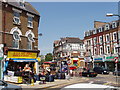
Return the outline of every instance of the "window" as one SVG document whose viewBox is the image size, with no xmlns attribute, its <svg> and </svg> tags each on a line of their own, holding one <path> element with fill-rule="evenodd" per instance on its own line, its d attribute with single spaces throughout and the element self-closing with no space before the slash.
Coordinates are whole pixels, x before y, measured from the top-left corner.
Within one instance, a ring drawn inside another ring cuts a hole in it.
<svg viewBox="0 0 120 90">
<path fill-rule="evenodd" d="M 28 16 L 28 27 L 33 28 L 33 17 Z"/>
<path fill-rule="evenodd" d="M 97 53 L 97 49 L 95 47 L 94 49 L 94 55 L 98 54 Z"/>
<path fill-rule="evenodd" d="M 110 28 L 109 24 L 106 24 L 105 26 L 105 30 L 109 30 Z"/>
<path fill-rule="evenodd" d="M 32 42 L 35 42 L 33 38 L 32 34 L 28 34 L 28 49 L 30 49 L 31 51 L 32 47 Z"/>
<path fill-rule="evenodd" d="M 117 33 L 115 31 L 113 34 L 113 40 L 117 40 Z"/>
<path fill-rule="evenodd" d="M 13 48 L 19 49 L 17 48 L 19 48 L 19 44 L 20 36 L 18 32 L 16 31 L 14 31 L 13 34 L 13 40 L 14 38 L 13 43 Z"/>
<path fill-rule="evenodd" d="M 98 32 L 102 32 L 102 27 L 99 27 L 98 30 Z"/>
<path fill-rule="evenodd" d="M 24 8 L 25 6 L 24 0 L 20 0 L 19 5 L 20 3 L 20 6 Z"/>
<path fill-rule="evenodd" d="M 96 34 L 96 30 L 97 29 L 93 30 L 93 34 Z"/>
<path fill-rule="evenodd" d="M 111 40 L 110 39 L 109 34 L 108 33 L 106 36 L 106 42 Z"/>
<path fill-rule="evenodd" d="M 110 52 L 110 46 L 107 46 L 107 54 L 111 53 Z"/>
<path fill-rule="evenodd" d="M 20 23 L 20 14 L 21 13 L 17 12 L 14 11 L 13 23 L 16 24 L 20 25 L 21 21 Z"/>
<path fill-rule="evenodd" d="M 100 47 L 100 55 L 104 54 L 103 53 L 103 47 Z"/>
<path fill-rule="evenodd" d="M 97 41 L 97 37 L 94 37 L 94 45 L 96 45 Z"/>
<path fill-rule="evenodd" d="M 112 22 L 112 28 L 116 28 L 117 26 L 117 22 Z"/>
<path fill-rule="evenodd" d="M 13 40 L 13 48 L 14 48 L 18 49 L 19 47 L 19 40 Z"/>
<path fill-rule="evenodd" d="M 101 35 L 99 38 L 99 42 L 102 43 L 103 43 L 103 37 Z"/>
</svg>

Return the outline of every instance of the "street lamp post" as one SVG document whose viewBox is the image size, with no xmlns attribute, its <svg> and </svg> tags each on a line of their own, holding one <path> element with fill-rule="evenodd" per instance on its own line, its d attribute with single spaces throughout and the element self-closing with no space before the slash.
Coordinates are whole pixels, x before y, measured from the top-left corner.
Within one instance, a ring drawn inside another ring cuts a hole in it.
<svg viewBox="0 0 120 90">
<path fill-rule="evenodd" d="M 120 15 L 119 14 L 107 13 L 106 16 L 108 17 L 117 16 L 118 18 L 119 26 L 120 24 Z M 119 34 L 119 29 L 118 32 L 118 44 L 116 48 L 118 49 L 118 60 L 119 62 L 120 57 L 119 50 L 120 46 L 119 37 L 120 39 Z M 115 60 L 115 66 L 116 78 L 116 84 L 118 81 L 117 82 L 118 71 L 118 62 L 116 62 Z"/>
</svg>

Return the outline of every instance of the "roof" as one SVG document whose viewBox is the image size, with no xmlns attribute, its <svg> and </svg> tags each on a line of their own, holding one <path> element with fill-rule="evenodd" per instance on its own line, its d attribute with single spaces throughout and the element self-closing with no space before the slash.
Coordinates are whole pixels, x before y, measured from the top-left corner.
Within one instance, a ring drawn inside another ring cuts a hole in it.
<svg viewBox="0 0 120 90">
<path fill-rule="evenodd" d="M 65 38 L 61 38 L 61 40 L 66 40 L 67 43 L 82 43 L 84 41 L 79 39 L 81 38 L 71 37 L 67 37 Z"/>
<path fill-rule="evenodd" d="M 58 40 L 54 41 L 54 44 L 59 44 L 59 42 L 61 41 Z"/>
<path fill-rule="evenodd" d="M 32 14 L 34 14 L 40 16 L 40 14 L 30 3 L 26 2 L 24 3 L 25 5 L 25 7 L 21 7 L 18 1 L 16 0 L 14 0 L 10 2 L 10 0 L 0 0 L 1 1 L 5 3 L 9 3 L 8 4 L 20 9 L 24 10 L 31 13 Z"/>
</svg>

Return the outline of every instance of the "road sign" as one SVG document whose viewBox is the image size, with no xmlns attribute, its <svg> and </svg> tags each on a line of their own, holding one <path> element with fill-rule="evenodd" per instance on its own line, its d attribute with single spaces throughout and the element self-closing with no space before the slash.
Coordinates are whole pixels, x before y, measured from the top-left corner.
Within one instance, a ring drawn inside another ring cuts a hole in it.
<svg viewBox="0 0 120 90">
<path fill-rule="evenodd" d="M 114 57 L 115 63 L 118 63 L 118 57 Z"/>
</svg>

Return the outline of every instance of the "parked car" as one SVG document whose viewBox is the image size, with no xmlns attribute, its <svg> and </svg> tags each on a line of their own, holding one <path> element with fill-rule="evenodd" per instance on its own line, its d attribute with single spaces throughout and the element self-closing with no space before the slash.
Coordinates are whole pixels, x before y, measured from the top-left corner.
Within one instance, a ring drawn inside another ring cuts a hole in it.
<svg viewBox="0 0 120 90">
<path fill-rule="evenodd" d="M 6 90 L 22 90 L 21 86 L 19 86 L 7 83 L 7 82 L 0 80 L 0 90 L 3 90 L 1 89 Z"/>
<path fill-rule="evenodd" d="M 92 70 L 85 70 L 82 72 L 82 76 L 89 77 L 96 77 L 97 75 L 97 73 Z"/>
<path fill-rule="evenodd" d="M 101 67 L 94 67 L 93 70 L 94 71 L 98 73 L 99 74 L 109 74 L 109 70 L 105 68 Z"/>
<path fill-rule="evenodd" d="M 120 76 L 120 70 L 116 71 L 115 72 L 114 70 L 113 75 L 117 75 Z"/>
</svg>

